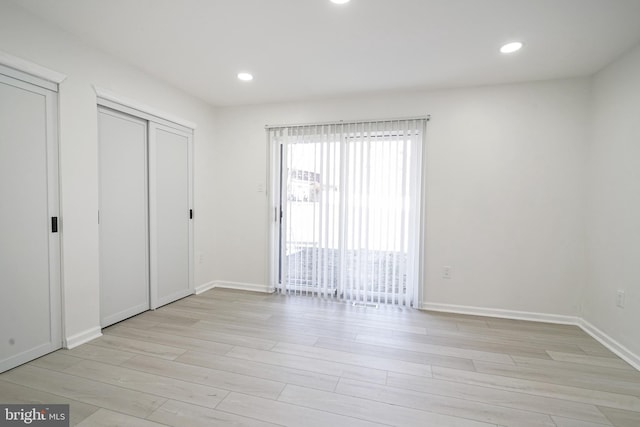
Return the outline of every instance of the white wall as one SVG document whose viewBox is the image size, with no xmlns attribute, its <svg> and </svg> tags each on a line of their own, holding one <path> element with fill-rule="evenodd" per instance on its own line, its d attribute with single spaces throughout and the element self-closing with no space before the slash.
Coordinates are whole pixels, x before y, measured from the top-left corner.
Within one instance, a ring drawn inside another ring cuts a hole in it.
<svg viewBox="0 0 640 427">
<path fill-rule="evenodd" d="M 593 134 L 589 152 L 589 191 L 588 248 L 589 252 L 588 273 L 584 318 L 636 355 L 640 354 L 640 46 L 596 75 L 593 80 Z M 626 305 L 624 309 L 616 307 L 616 290 L 624 290 L 626 294 Z"/>
<path fill-rule="evenodd" d="M 265 284 L 267 251 L 266 195 L 257 191 L 258 186 L 266 184 L 266 147 L 265 124 L 320 122 L 338 120 L 389 118 L 432 114 L 427 133 L 428 165 L 426 281 L 424 287 L 426 302 L 569 315 L 578 315 L 585 276 L 585 239 L 584 190 L 589 91 L 588 79 L 569 80 L 429 92 L 396 93 L 357 98 L 217 109 L 214 192 L 226 207 L 215 212 L 217 242 L 213 258 L 216 280 Z M 441 279 L 441 267 L 452 266 L 452 280 Z"/>
<path fill-rule="evenodd" d="M 210 281 L 214 276 L 206 261 L 213 252 L 211 245 L 213 233 L 211 222 L 204 220 L 212 215 L 213 207 L 210 183 L 215 178 L 209 166 L 212 162 L 213 111 L 208 105 L 135 69 L 83 44 L 80 40 L 48 25 L 7 2 L 0 2 L 0 50 L 65 74 L 69 77 L 60 85 L 60 150 L 61 172 L 64 306 L 67 339 L 99 326 L 97 191 L 97 120 L 96 97 L 91 85 L 97 85 L 121 95 L 199 124 L 195 136 L 195 250 L 204 254 L 205 263 L 196 265 L 195 285 Z"/>
</svg>

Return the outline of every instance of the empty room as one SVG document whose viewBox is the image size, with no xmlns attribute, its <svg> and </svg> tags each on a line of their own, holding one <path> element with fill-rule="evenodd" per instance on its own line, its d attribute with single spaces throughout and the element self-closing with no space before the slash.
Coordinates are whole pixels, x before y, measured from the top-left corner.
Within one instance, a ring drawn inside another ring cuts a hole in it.
<svg viewBox="0 0 640 427">
<path fill-rule="evenodd" d="M 639 427 L 640 423 L 640 1 L 631 0 L 0 0 L 0 426 L 248 426 Z"/>
</svg>

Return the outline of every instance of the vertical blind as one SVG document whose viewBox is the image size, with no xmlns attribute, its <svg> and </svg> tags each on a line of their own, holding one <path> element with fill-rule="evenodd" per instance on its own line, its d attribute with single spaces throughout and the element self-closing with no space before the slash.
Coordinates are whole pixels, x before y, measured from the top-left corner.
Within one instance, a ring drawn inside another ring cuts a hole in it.
<svg viewBox="0 0 640 427">
<path fill-rule="evenodd" d="M 275 127 L 268 129 L 269 139 L 280 148 L 280 207 L 282 213 L 279 226 L 279 291 L 285 293 L 314 295 L 337 298 L 362 303 L 412 305 L 416 298 L 418 283 L 421 178 L 423 141 L 426 118 L 413 119 Z"/>
</svg>

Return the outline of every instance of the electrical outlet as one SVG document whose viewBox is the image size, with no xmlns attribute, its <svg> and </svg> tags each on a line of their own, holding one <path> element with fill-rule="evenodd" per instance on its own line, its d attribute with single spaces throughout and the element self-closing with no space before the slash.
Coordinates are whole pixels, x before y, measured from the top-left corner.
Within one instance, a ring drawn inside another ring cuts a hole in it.
<svg viewBox="0 0 640 427">
<path fill-rule="evenodd" d="M 617 292 L 616 303 L 617 307 L 622 308 L 624 308 L 625 304 L 625 291 L 623 290 L 618 290 Z"/>
<path fill-rule="evenodd" d="M 197 254 L 197 258 L 198 264 L 202 264 L 204 259 L 204 254 L 202 252 L 198 252 Z"/>
<path fill-rule="evenodd" d="M 452 275 L 452 270 L 451 266 L 443 266 L 442 271 L 442 278 L 447 279 L 451 279 Z"/>
</svg>

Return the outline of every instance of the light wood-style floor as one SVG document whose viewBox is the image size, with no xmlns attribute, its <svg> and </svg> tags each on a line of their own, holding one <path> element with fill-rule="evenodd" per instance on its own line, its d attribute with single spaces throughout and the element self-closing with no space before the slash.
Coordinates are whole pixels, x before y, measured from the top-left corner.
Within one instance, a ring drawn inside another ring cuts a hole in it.
<svg viewBox="0 0 640 427">
<path fill-rule="evenodd" d="M 394 307 L 362 308 L 316 298 L 271 295 L 216 289 L 200 295 L 189 297 L 154 311 L 147 312 L 103 330 L 104 336 L 72 350 L 60 350 L 0 375 L 0 403 L 70 403 L 72 425 L 93 426 L 325 426 L 465 426 L 640 427 L 640 374 L 577 327 L 429 312 Z"/>
</svg>

